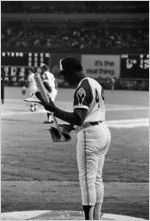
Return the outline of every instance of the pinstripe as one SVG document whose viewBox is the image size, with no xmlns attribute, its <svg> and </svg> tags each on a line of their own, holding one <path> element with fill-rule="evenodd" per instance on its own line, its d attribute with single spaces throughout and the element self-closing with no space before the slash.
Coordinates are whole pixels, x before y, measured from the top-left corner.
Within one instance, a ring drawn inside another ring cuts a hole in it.
<svg viewBox="0 0 150 221">
<path fill-rule="evenodd" d="M 84 144 L 85 158 L 85 162 L 84 160 L 85 168 L 85 175 L 86 173 L 85 178 L 86 185 L 87 195 L 87 200 L 89 206 L 89 195 L 88 184 L 87 180 L 88 182 L 87 171 L 87 163 L 86 159 L 87 161 L 86 157 L 87 159 L 86 152 L 86 133 L 84 129 Z"/>
</svg>

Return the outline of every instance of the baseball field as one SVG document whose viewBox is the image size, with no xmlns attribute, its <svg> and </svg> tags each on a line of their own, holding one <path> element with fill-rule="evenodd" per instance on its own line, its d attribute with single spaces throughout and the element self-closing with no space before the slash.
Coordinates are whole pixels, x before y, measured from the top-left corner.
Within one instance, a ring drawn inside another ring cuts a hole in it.
<svg viewBox="0 0 150 221">
<path fill-rule="evenodd" d="M 60 143 L 54 144 L 48 131 L 49 125 L 42 122 L 46 120 L 46 113 L 42 106 L 38 106 L 37 112 L 29 112 L 29 105 L 22 101 L 21 88 L 13 87 L 5 87 L 5 104 L 1 106 L 1 181 L 1 202 L 2 212 L 12 211 L 33 210 L 82 210 L 80 191 L 78 180 L 78 173 L 76 159 L 76 132 L 71 132 L 72 140 L 66 143 Z M 102 211 L 106 213 L 120 214 L 149 219 L 149 124 L 148 117 L 149 113 L 148 106 L 148 92 L 136 91 L 115 91 L 105 90 L 106 115 L 106 119 L 112 135 L 112 141 L 111 146 L 107 155 L 103 172 L 103 178 L 105 186 L 105 196 Z M 72 111 L 73 89 L 63 89 L 59 88 L 56 104 L 66 110 Z"/>
</svg>

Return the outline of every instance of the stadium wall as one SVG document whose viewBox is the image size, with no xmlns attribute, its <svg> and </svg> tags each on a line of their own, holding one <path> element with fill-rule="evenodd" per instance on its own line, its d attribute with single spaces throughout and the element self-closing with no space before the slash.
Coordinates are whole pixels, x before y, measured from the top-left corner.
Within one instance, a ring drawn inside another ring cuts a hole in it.
<svg viewBox="0 0 150 221">
<path fill-rule="evenodd" d="M 118 88 L 123 88 L 122 80 L 119 79 L 124 79 L 124 82 L 130 80 L 131 84 L 125 84 L 132 88 L 135 84 L 134 79 L 139 82 L 146 82 L 146 88 L 148 88 L 148 84 L 149 72 L 149 55 L 145 53 L 131 53 L 133 54 L 127 53 L 120 53 L 116 54 L 108 53 L 99 53 L 82 53 L 72 53 L 68 52 L 58 53 L 54 53 L 50 50 L 52 52 L 28 52 L 25 50 L 19 51 L 10 51 L 4 50 L 6 51 L 2 51 L 1 58 L 2 71 L 5 73 L 5 81 L 7 85 L 23 85 L 27 78 L 28 72 L 27 68 L 30 66 L 34 67 L 38 67 L 42 63 L 48 64 L 51 70 L 54 74 L 56 78 L 59 78 L 58 74 L 59 72 L 59 60 L 66 56 L 73 56 L 80 60 L 82 64 L 85 74 L 98 80 L 99 81 L 104 82 L 105 88 L 110 88 L 112 83 L 111 79 L 115 79 L 115 82 Z M 137 88 L 137 85 L 133 87 Z"/>
</svg>

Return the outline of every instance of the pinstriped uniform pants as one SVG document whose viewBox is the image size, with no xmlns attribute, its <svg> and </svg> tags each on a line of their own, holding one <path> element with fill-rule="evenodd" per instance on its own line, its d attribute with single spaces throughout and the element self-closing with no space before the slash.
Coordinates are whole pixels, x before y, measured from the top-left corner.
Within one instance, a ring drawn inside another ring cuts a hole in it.
<svg viewBox="0 0 150 221">
<path fill-rule="evenodd" d="M 111 140 L 111 136 L 109 130 L 105 124 L 103 123 L 98 124 L 100 125 L 91 126 L 84 128 L 80 131 L 77 134 L 77 147 L 76 145 L 77 153 L 77 161 L 79 173 L 79 179 L 81 191 L 82 205 L 95 205 L 95 203 L 101 203 L 103 202 L 104 192 L 104 187 L 102 177 L 102 173 L 105 157 L 106 154 L 109 148 Z"/>
</svg>

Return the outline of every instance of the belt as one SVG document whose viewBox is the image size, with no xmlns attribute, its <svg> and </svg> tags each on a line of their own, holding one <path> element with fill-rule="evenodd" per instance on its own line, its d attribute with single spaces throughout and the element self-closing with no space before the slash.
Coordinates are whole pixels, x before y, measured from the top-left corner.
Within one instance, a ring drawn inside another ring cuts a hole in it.
<svg viewBox="0 0 150 221">
<path fill-rule="evenodd" d="M 102 121 L 97 121 L 95 122 L 87 122 L 84 124 L 75 128 L 75 129 L 78 133 L 81 129 L 86 128 L 90 126 L 100 125 L 98 124 L 104 122 Z"/>
<path fill-rule="evenodd" d="M 100 123 L 102 123 L 102 121 L 98 121 L 94 122 L 87 122 L 87 125 L 91 126 L 98 125 Z M 86 126 L 86 123 L 85 124 Z"/>
</svg>

